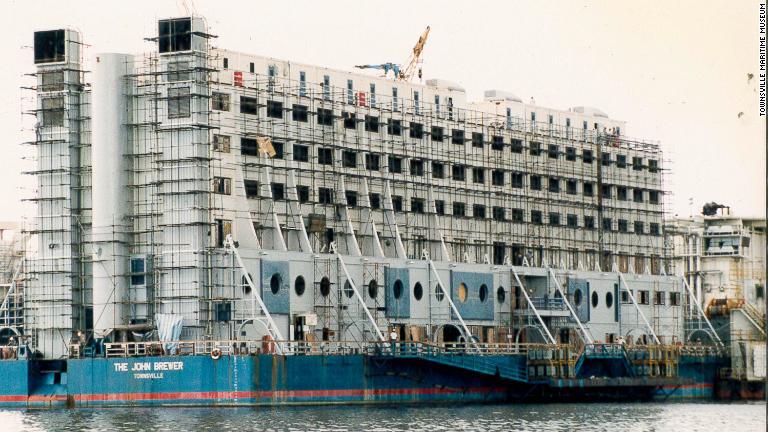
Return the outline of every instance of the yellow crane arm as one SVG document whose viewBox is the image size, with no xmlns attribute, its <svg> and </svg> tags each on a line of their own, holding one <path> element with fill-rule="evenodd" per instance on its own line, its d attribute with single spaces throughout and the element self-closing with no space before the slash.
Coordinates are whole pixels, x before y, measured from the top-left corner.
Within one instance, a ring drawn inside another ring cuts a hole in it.
<svg viewBox="0 0 768 432">
<path fill-rule="evenodd" d="M 427 26 L 414 47 L 410 56 L 403 64 L 406 65 L 399 77 L 399 80 L 404 81 L 410 81 L 410 80 L 417 68 L 419 61 L 421 55 L 427 40 L 430 30 L 430 26 Z"/>
</svg>

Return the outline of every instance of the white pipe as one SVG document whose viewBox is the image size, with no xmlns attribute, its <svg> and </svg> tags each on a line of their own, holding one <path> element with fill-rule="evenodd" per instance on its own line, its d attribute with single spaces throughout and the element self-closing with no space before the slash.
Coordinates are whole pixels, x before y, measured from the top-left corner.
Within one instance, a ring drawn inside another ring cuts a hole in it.
<svg viewBox="0 0 768 432">
<path fill-rule="evenodd" d="M 566 305 L 572 315 L 576 321 L 583 334 L 585 339 L 588 344 L 593 344 L 594 342 L 591 336 L 581 322 L 578 317 L 567 298 L 567 295 L 563 291 L 561 286 L 553 270 L 549 267 L 547 267 L 548 273 L 552 278 Z"/>
<path fill-rule="evenodd" d="M 533 311 L 548 338 L 552 344 L 556 344 L 555 340 L 546 326 L 541 316 L 529 297 L 525 287 L 515 269 L 514 266 L 511 266 L 512 273 L 527 301 L 529 306 Z"/>
<path fill-rule="evenodd" d="M 351 276 L 341 255 L 338 251 L 334 242 L 331 246 L 332 251 L 336 254 L 342 269 L 347 279 L 363 309 L 381 341 L 386 342 L 387 340 L 380 330 L 375 320 L 371 314 L 363 298 L 359 292 Z"/>
<path fill-rule="evenodd" d="M 699 312 L 704 319 L 707 324 L 720 345 L 724 347 L 724 345 L 722 341 L 716 332 L 710 321 L 707 317 L 702 308 L 699 302 L 685 278 L 684 276 L 682 279 L 685 287 L 687 290 L 691 298 L 691 302 L 695 304 Z"/>
<path fill-rule="evenodd" d="M 661 343 L 655 332 L 647 319 L 639 307 L 630 288 L 628 286 L 621 272 L 617 272 L 622 283 L 622 285 L 628 293 L 628 296 L 635 307 L 637 311 L 648 328 L 656 343 L 661 345 Z"/>
<path fill-rule="evenodd" d="M 434 265 L 433 261 L 430 258 L 428 261 L 429 265 L 433 272 L 437 280 L 438 284 L 442 291 L 445 297 L 448 301 L 451 308 L 455 314 L 461 324 L 466 336 L 471 344 L 479 351 L 479 348 L 461 315 L 458 310 L 455 304 L 452 300 L 450 295 L 444 285 Z"/>
</svg>

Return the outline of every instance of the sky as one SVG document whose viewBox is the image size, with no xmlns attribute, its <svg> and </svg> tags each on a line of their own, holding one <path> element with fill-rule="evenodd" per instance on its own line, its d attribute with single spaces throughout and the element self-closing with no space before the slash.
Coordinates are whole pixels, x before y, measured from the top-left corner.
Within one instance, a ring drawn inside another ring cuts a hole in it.
<svg viewBox="0 0 768 432">
<path fill-rule="evenodd" d="M 32 169 L 33 148 L 19 144 L 30 138 L 22 130 L 31 120 L 20 114 L 32 101 L 22 87 L 31 83 L 28 74 L 34 72 L 31 47 L 34 31 L 66 27 L 81 31 L 91 56 L 98 52 L 146 52 L 153 46 L 142 38 L 155 36 L 157 19 L 188 15 L 187 7 L 207 19 L 217 47 L 349 70 L 356 64 L 404 61 L 426 25 L 432 28 L 424 53 L 424 76 L 457 82 L 467 89 L 469 100 L 481 99 L 484 89 L 509 90 L 527 101 L 533 96 L 538 104 L 560 109 L 581 105 L 597 107 L 613 118 L 627 121 L 627 136 L 659 141 L 665 154 L 671 216 L 685 217 L 699 212 L 704 203 L 713 201 L 730 206 L 732 213 L 744 216 L 766 215 L 766 118 L 758 115 L 758 1 L 499 1 L 313 1 L 251 2 L 190 0 L 70 1 L 0 0 L 0 23 L 5 32 L 0 48 L 7 57 L 0 68 L 0 129 L 4 146 L 0 164 L 0 220 L 18 221 L 35 213 L 32 205 L 21 201 L 33 195 L 34 179 L 20 172 Z"/>
</svg>

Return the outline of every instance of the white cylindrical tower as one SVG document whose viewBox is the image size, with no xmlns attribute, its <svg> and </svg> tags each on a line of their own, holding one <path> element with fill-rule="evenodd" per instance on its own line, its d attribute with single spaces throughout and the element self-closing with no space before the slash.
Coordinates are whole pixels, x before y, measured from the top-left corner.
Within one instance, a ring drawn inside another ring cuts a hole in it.
<svg viewBox="0 0 768 432">
<path fill-rule="evenodd" d="M 127 124 L 129 105 L 125 76 L 129 71 L 133 57 L 125 54 L 106 53 L 96 55 L 93 61 L 92 116 L 92 196 L 93 228 L 93 307 L 94 338 L 103 339 L 117 326 L 128 324 L 129 309 L 127 305 L 129 259 L 127 247 L 128 215 L 130 196 L 127 186 L 128 178 L 128 166 L 127 162 L 128 144 Z"/>
</svg>

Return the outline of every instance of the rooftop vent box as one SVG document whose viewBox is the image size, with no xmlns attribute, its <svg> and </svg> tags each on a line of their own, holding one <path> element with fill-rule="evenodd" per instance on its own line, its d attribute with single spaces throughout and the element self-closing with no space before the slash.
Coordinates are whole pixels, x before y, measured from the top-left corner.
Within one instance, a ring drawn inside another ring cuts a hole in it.
<svg viewBox="0 0 768 432">
<path fill-rule="evenodd" d="M 496 102 L 497 101 L 505 101 L 522 103 L 522 99 L 516 95 L 512 93 L 504 91 L 498 90 L 492 89 L 494 90 L 486 90 L 484 93 L 484 97 L 486 101 Z"/>
<path fill-rule="evenodd" d="M 39 31 L 34 33 L 34 64 L 57 63 L 65 62 L 66 46 L 66 34 L 64 29 L 57 30 Z"/>
<path fill-rule="evenodd" d="M 161 20 L 158 23 L 158 31 L 159 53 L 166 53 L 188 51 L 192 50 L 192 19 L 188 17 L 186 18 L 181 18 Z"/>
</svg>

